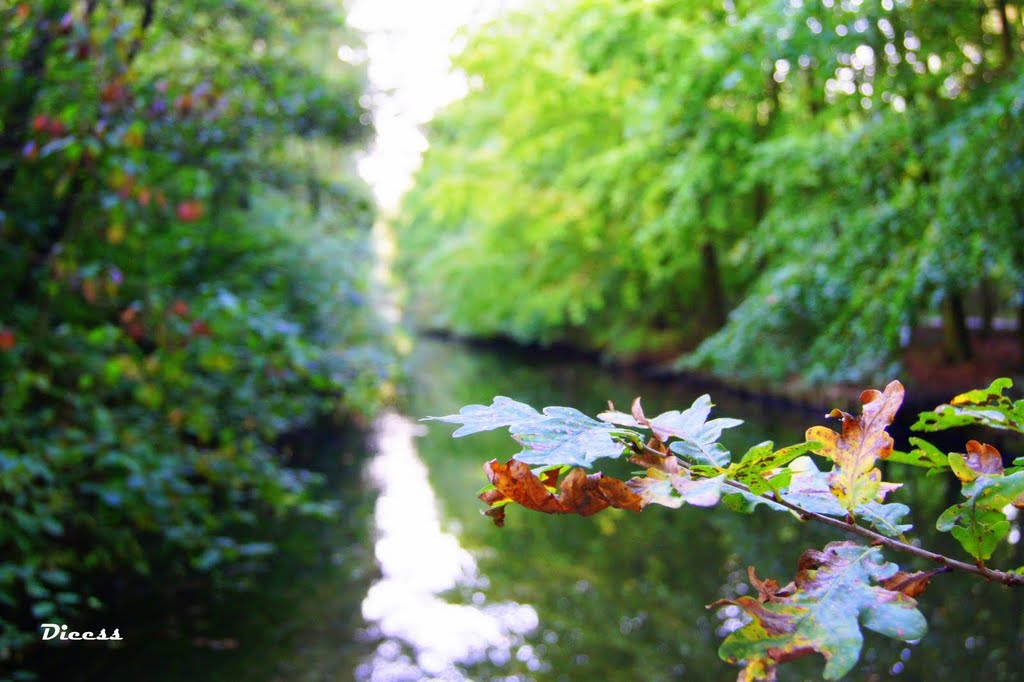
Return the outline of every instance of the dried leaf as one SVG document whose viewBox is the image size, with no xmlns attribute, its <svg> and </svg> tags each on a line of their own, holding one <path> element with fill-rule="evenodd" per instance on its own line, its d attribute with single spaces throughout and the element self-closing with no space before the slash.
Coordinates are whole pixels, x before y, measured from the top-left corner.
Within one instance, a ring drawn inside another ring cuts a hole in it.
<svg viewBox="0 0 1024 682">
<path fill-rule="evenodd" d="M 779 586 L 777 581 L 771 578 L 764 580 L 759 579 L 753 566 L 748 566 L 748 577 L 751 585 L 755 587 L 759 595 L 758 599 L 763 603 L 773 601 L 778 597 L 780 598 L 790 596 L 795 590 L 795 584 L 791 583 L 784 588 L 780 590 Z"/>
<path fill-rule="evenodd" d="M 829 477 L 829 487 L 845 509 L 850 511 L 877 498 L 882 491 L 880 470 L 875 467 L 876 459 L 888 457 L 893 448 L 893 440 L 885 430 L 892 421 L 903 399 L 904 389 L 898 381 L 892 381 L 884 391 L 869 390 L 862 392 L 863 415 L 858 418 L 839 410 L 833 410 L 829 416 L 843 418 L 843 432 L 839 434 L 825 427 L 813 427 L 806 432 L 806 440 L 822 443 L 819 452 L 835 462 L 835 467 Z"/>
<path fill-rule="evenodd" d="M 902 593 L 910 597 L 915 598 L 919 596 L 925 592 L 932 578 L 938 573 L 943 572 L 947 572 L 952 569 L 944 567 L 939 569 L 910 573 L 900 571 L 890 578 L 882 582 L 883 587 L 889 590 Z"/>
<path fill-rule="evenodd" d="M 883 561 L 879 548 L 861 546 L 851 542 L 832 542 L 823 551 L 807 550 L 801 557 L 791 595 L 772 593 L 769 600 L 762 602 L 751 597 L 719 601 L 708 608 L 716 608 L 730 603 L 739 606 L 752 618 L 751 622 L 728 636 L 718 652 L 724 660 L 745 665 L 741 680 L 773 680 L 778 666 L 816 651 L 827 659 L 823 677 L 830 680 L 840 678 L 851 670 L 858 660 L 863 641 L 861 626 L 898 640 L 909 641 L 923 637 L 927 627 L 914 599 L 901 592 L 886 588 L 884 583 L 898 573 L 898 566 Z"/>
<path fill-rule="evenodd" d="M 511 501 L 533 510 L 551 514 L 576 514 L 588 516 L 612 507 L 638 512 L 642 509 L 641 498 L 629 489 L 623 481 L 597 473 L 588 475 L 581 467 L 571 470 L 562 481 L 557 495 L 549 489 L 555 481 L 552 477 L 552 471 L 557 478 L 558 469 L 542 472 L 543 480 L 534 473 L 526 463 L 513 459 L 504 465 L 496 460 L 492 460 L 483 467 L 495 490 L 487 490 L 480 494 L 480 499 L 493 506 Z M 504 517 L 501 513 L 500 518 L 503 523 Z M 499 518 L 495 512 L 496 523 Z"/>
</svg>

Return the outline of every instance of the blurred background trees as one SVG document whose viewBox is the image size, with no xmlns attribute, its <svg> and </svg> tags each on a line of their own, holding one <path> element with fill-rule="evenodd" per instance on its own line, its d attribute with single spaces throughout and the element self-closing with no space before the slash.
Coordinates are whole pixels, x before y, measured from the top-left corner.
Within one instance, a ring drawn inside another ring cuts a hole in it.
<svg viewBox="0 0 1024 682">
<path fill-rule="evenodd" d="M 458 62 L 472 86 L 468 97 L 450 106 L 433 125 L 431 145 L 396 232 L 412 305 L 422 326 L 476 336 L 508 336 L 521 341 L 566 342 L 620 357 L 682 357 L 681 364 L 740 378 L 858 381 L 890 377 L 905 360 L 911 338 L 934 365 L 964 363 L 977 354 L 973 346 L 1020 318 L 1024 296 L 1021 172 L 1024 83 L 1020 38 L 1024 31 L 1019 5 L 999 0 L 924 2 L 913 0 L 695 0 L 575 0 L 528 6 L 472 35 Z"/>
<path fill-rule="evenodd" d="M 272 448 L 281 435 L 323 413 L 370 413 L 381 399 L 392 365 L 384 330 L 370 306 L 368 229 L 374 217 L 370 195 L 351 169 L 349 146 L 366 138 L 368 117 L 361 103 L 365 72 L 334 57 L 340 45 L 355 44 L 338 3 L 315 0 L 281 2 L 36 0 L 0 3 L 0 293 L 0 666 L 16 661 L 27 644 L 38 640 L 38 622 L 77 622 L 112 590 L 139 580 L 170 589 L 198 573 L 239 576 L 270 549 L 254 526 L 261 520 L 290 513 L 328 513 L 307 494 L 316 476 L 290 468 Z"/>
</svg>

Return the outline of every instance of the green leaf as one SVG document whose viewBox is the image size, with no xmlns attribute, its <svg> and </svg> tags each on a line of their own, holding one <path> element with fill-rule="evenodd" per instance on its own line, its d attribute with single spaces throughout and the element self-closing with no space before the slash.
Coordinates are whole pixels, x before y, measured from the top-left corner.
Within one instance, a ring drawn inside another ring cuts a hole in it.
<svg viewBox="0 0 1024 682">
<path fill-rule="evenodd" d="M 429 417 L 425 419 L 464 424 L 453 435 L 457 437 L 508 426 L 515 440 L 523 446 L 523 451 L 513 456 L 517 460 L 532 465 L 574 465 L 590 467 L 596 459 L 620 457 L 624 452 L 623 440 L 637 441 L 642 437 L 639 433 L 594 420 L 573 408 L 563 407 L 546 407 L 541 414 L 530 406 L 498 395 L 491 406 L 473 405 L 462 408 L 459 414 L 442 417 Z"/>
<path fill-rule="evenodd" d="M 1013 401 L 1002 393 L 1013 385 L 1009 378 L 998 378 L 986 389 L 976 389 L 956 396 L 949 403 L 938 406 L 935 410 L 920 413 L 918 420 L 911 428 L 918 431 L 937 431 L 957 427 L 978 425 L 1024 433 L 1024 400 Z"/>
<path fill-rule="evenodd" d="M 776 470 L 787 465 L 794 460 L 818 447 L 817 443 L 807 442 L 783 448 L 777 451 L 773 451 L 773 444 L 770 440 L 749 449 L 738 463 L 731 464 L 728 470 L 728 477 L 743 483 L 749 487 L 752 493 L 759 495 L 770 491 L 779 484 L 785 485 L 785 481 L 778 481 L 769 486 L 768 481 L 778 474 Z"/>
<path fill-rule="evenodd" d="M 442 417 L 426 417 L 420 421 L 434 420 L 463 425 L 453 433 L 453 437 L 460 437 L 476 433 L 504 427 L 513 427 L 518 424 L 542 418 L 540 414 L 531 406 L 503 396 L 495 396 L 491 406 L 473 404 L 461 408 L 458 415 L 450 415 Z"/>
<path fill-rule="evenodd" d="M 1012 474 L 1000 476 L 984 475 L 964 484 L 963 493 L 969 499 L 945 510 L 935 523 L 938 530 L 952 533 L 966 551 L 975 558 L 983 561 L 989 559 L 1001 540 L 1009 533 L 1010 525 L 1002 509 L 1008 505 L 1021 505 L 1024 500 L 1024 470 Z"/>
<path fill-rule="evenodd" d="M 750 623 L 729 635 L 720 647 L 719 654 L 724 660 L 745 665 L 741 680 L 774 679 L 778 664 L 817 652 L 825 657 L 824 679 L 835 680 L 849 672 L 858 661 L 863 642 L 862 627 L 901 641 L 920 639 L 926 633 L 927 625 L 913 598 L 885 588 L 881 583 L 897 574 L 898 566 L 884 561 L 880 549 L 849 542 L 832 542 L 822 550 L 806 550 L 800 559 L 793 586 L 772 593 L 765 603 L 751 597 L 719 601 L 708 608 L 717 608 L 730 603 L 739 606 L 753 619 Z"/>
<path fill-rule="evenodd" d="M 917 437 L 910 437 L 909 442 L 917 447 L 909 452 L 893 451 L 886 461 L 930 469 L 927 475 L 932 475 L 949 468 L 949 462 L 947 456 L 940 451 L 937 447 L 925 440 Z"/>
</svg>

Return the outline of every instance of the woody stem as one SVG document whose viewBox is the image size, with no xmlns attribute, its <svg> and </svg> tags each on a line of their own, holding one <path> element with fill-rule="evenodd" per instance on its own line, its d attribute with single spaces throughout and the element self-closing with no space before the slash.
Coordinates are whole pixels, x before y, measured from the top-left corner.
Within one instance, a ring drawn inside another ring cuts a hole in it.
<svg viewBox="0 0 1024 682">
<path fill-rule="evenodd" d="M 871 540 L 872 544 L 882 545 L 896 551 L 911 554 L 951 569 L 977 575 L 991 581 L 1014 587 L 1024 586 L 1024 575 L 992 569 L 984 566 L 968 563 L 880 534 L 854 522 L 850 522 L 807 510 L 787 500 L 777 493 L 768 492 L 757 496 L 788 508 L 803 519 L 812 520 L 848 532 L 856 534 Z M 726 480 L 725 484 L 737 490 L 756 496 L 749 487 L 737 481 Z M 664 457 L 668 455 L 648 446 L 644 446 L 644 451 Z M 676 457 L 682 468 L 689 470 L 691 465 Z"/>
</svg>

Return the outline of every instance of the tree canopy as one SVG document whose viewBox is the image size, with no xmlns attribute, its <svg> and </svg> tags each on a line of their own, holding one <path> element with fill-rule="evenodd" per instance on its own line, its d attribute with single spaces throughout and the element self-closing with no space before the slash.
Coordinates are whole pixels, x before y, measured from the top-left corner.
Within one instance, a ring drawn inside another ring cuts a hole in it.
<svg viewBox="0 0 1024 682">
<path fill-rule="evenodd" d="M 471 93 L 445 110 L 431 127 L 431 144 L 397 230 L 412 305 L 422 325 L 467 334 L 575 344 L 621 356 L 684 354 L 682 363 L 743 377 L 857 380 L 891 374 L 909 331 L 935 314 L 944 320 L 946 358 L 960 360 L 971 352 L 964 318 L 1017 314 L 1024 290 L 1024 253 L 1021 249 L 1022 20 L 1018 5 L 1001 0 L 936 3 L 902 0 L 871 1 L 569 0 L 558 3 L 535 3 L 472 34 L 456 63 L 467 75 Z"/>
</svg>

